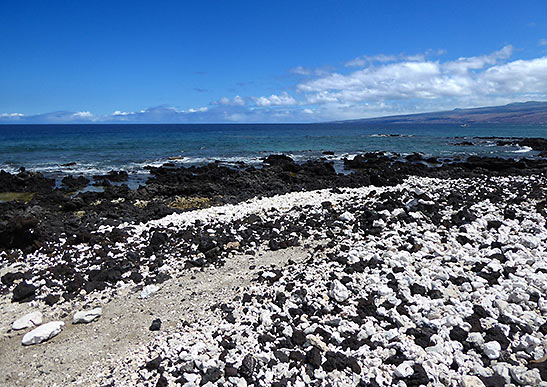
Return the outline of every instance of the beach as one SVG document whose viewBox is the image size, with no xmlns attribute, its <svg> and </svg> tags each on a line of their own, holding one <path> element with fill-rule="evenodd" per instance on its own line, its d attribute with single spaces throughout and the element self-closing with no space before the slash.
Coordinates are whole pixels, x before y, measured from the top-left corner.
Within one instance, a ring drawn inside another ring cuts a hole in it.
<svg viewBox="0 0 547 387">
<path fill-rule="evenodd" d="M 547 387 L 547 0 L 482 2 L 298 1 L 286 2 L 194 1 L 130 2 L 29 0 L 0 2 L 0 95 L 0 387 Z"/>
<path fill-rule="evenodd" d="M 297 162 L 285 155 L 266 156 L 260 166 L 211 164 L 186 167 L 171 165 L 151 168 L 147 184 L 134 191 L 120 184 L 127 176 L 116 171 L 94 179 L 107 182 L 101 192 L 80 190 L 91 182 L 64 176 L 61 187 L 42 175 L 29 171 L 1 175 L 6 192 L 33 193 L 32 197 L 3 203 L 0 258 L 2 330 L 1 374 L 5 385 L 161 385 L 271 385 L 456 386 L 547 385 L 547 275 L 546 180 L 547 162 L 541 158 L 515 160 L 474 156 L 449 162 L 416 154 L 403 158 L 376 151 L 344 160 L 345 173 L 338 173 L 327 158 Z M 43 323 L 62 321 L 48 340 L 28 346 L 20 343 L 35 324 L 15 331 L 11 323 L 28 313 L 41 311 Z M 94 311 L 83 323 L 73 323 L 75 312 Z"/>
</svg>

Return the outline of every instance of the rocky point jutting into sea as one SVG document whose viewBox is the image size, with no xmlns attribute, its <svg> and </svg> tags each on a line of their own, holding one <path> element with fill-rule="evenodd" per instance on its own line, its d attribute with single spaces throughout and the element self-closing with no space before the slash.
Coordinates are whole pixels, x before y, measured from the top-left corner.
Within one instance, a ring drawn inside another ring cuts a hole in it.
<svg viewBox="0 0 547 387">
<path fill-rule="evenodd" d="M 332 385 L 396 386 L 547 386 L 547 160 L 470 157 L 461 161 L 411 155 L 404 158 L 378 152 L 359 155 L 344 161 L 346 173 L 338 173 L 326 158 L 297 163 L 285 155 L 269 155 L 260 168 L 241 163 L 231 168 L 218 163 L 189 167 L 151 167 L 148 182 L 134 191 L 120 184 L 128 177 L 122 170 L 93 178 L 105 189 L 99 193 L 82 190 L 92 182 L 84 177 L 65 176 L 61 186 L 36 172 L 0 173 L 0 262 L 2 331 L 0 359 L 1 383 L 9 385 L 165 386 L 169 385 L 278 386 Z"/>
</svg>

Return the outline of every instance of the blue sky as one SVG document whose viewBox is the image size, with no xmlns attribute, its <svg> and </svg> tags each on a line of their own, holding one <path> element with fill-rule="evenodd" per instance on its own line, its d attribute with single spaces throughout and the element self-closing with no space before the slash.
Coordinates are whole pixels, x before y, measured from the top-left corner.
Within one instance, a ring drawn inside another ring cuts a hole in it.
<svg viewBox="0 0 547 387">
<path fill-rule="evenodd" d="M 547 2 L 543 0 L 515 1 L 280 1 L 273 2 L 229 1 L 41 1 L 3 0 L 0 4 L 0 122 L 313 122 L 502 104 L 530 100 L 547 100 Z"/>
</svg>

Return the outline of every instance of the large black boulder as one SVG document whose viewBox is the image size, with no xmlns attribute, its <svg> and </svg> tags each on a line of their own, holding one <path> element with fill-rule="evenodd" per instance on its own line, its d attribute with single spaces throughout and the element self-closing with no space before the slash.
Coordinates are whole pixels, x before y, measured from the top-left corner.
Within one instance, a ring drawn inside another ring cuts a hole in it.
<svg viewBox="0 0 547 387">
<path fill-rule="evenodd" d="M 33 300 L 35 296 L 36 287 L 23 281 L 18 284 L 13 290 L 12 302 L 27 302 Z"/>
<path fill-rule="evenodd" d="M 44 192 L 51 191 L 55 184 L 55 180 L 46 178 L 41 173 L 25 171 L 23 167 L 18 174 L 10 174 L 0 169 L 0 192 Z"/>
<path fill-rule="evenodd" d="M 89 183 L 91 181 L 83 176 L 74 177 L 70 175 L 63 178 L 62 181 L 63 186 L 70 190 L 78 190 L 86 187 Z"/>
<path fill-rule="evenodd" d="M 283 170 L 283 171 L 296 173 L 303 169 L 297 164 L 296 164 L 294 160 L 288 156 L 284 155 L 270 155 L 264 159 L 263 163 L 268 165 L 272 167 L 277 167 Z"/>
<path fill-rule="evenodd" d="M 0 248 L 6 248 L 4 249 L 15 248 L 24 249 L 32 245 L 39 235 L 36 231 L 36 227 L 38 224 L 38 220 L 35 216 L 15 215 L 4 222 L 0 222 Z"/>
</svg>

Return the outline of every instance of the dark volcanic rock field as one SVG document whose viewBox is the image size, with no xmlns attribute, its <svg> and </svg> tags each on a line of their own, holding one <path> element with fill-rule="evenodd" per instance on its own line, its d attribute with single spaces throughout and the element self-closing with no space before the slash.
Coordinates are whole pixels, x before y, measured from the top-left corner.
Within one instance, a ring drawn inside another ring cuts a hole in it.
<svg viewBox="0 0 547 387">
<path fill-rule="evenodd" d="M 123 222 L 142 222 L 160 218 L 171 213 L 221 204 L 241 202 L 253 197 L 270 196 L 291 192 L 329 188 L 396 185 L 409 175 L 448 178 L 470 177 L 485 175 L 525 175 L 543 173 L 547 170 L 547 160 L 512 160 L 489 158 L 469 157 L 465 162 L 446 162 L 442 164 L 435 158 L 425 160 L 418 154 L 407 156 L 407 160 L 394 159 L 381 153 L 369 153 L 344 161 L 348 173 L 337 175 L 331 163 L 325 160 L 309 161 L 303 164 L 297 164 L 287 156 L 273 155 L 265 159 L 263 168 L 255 168 L 241 164 L 234 168 L 215 163 L 199 167 L 179 168 L 168 167 L 150 168 L 151 176 L 145 184 L 134 191 L 123 185 L 112 185 L 109 181 L 120 182 L 127 178 L 127 173 L 115 172 L 102 176 L 95 176 L 95 182 L 104 186 L 104 192 L 77 192 L 88 184 L 87 178 L 68 176 L 62 179 L 62 186 L 56 190 L 54 181 L 36 173 L 23 171 L 15 175 L 0 171 L 0 192 L 10 198 L 15 194 L 28 194 L 24 199 L 0 202 L 0 250 L 21 249 L 29 252 L 49 242 L 56 242 L 62 237 L 76 243 L 94 243 L 92 232 L 102 225 L 117 225 Z"/>
</svg>

